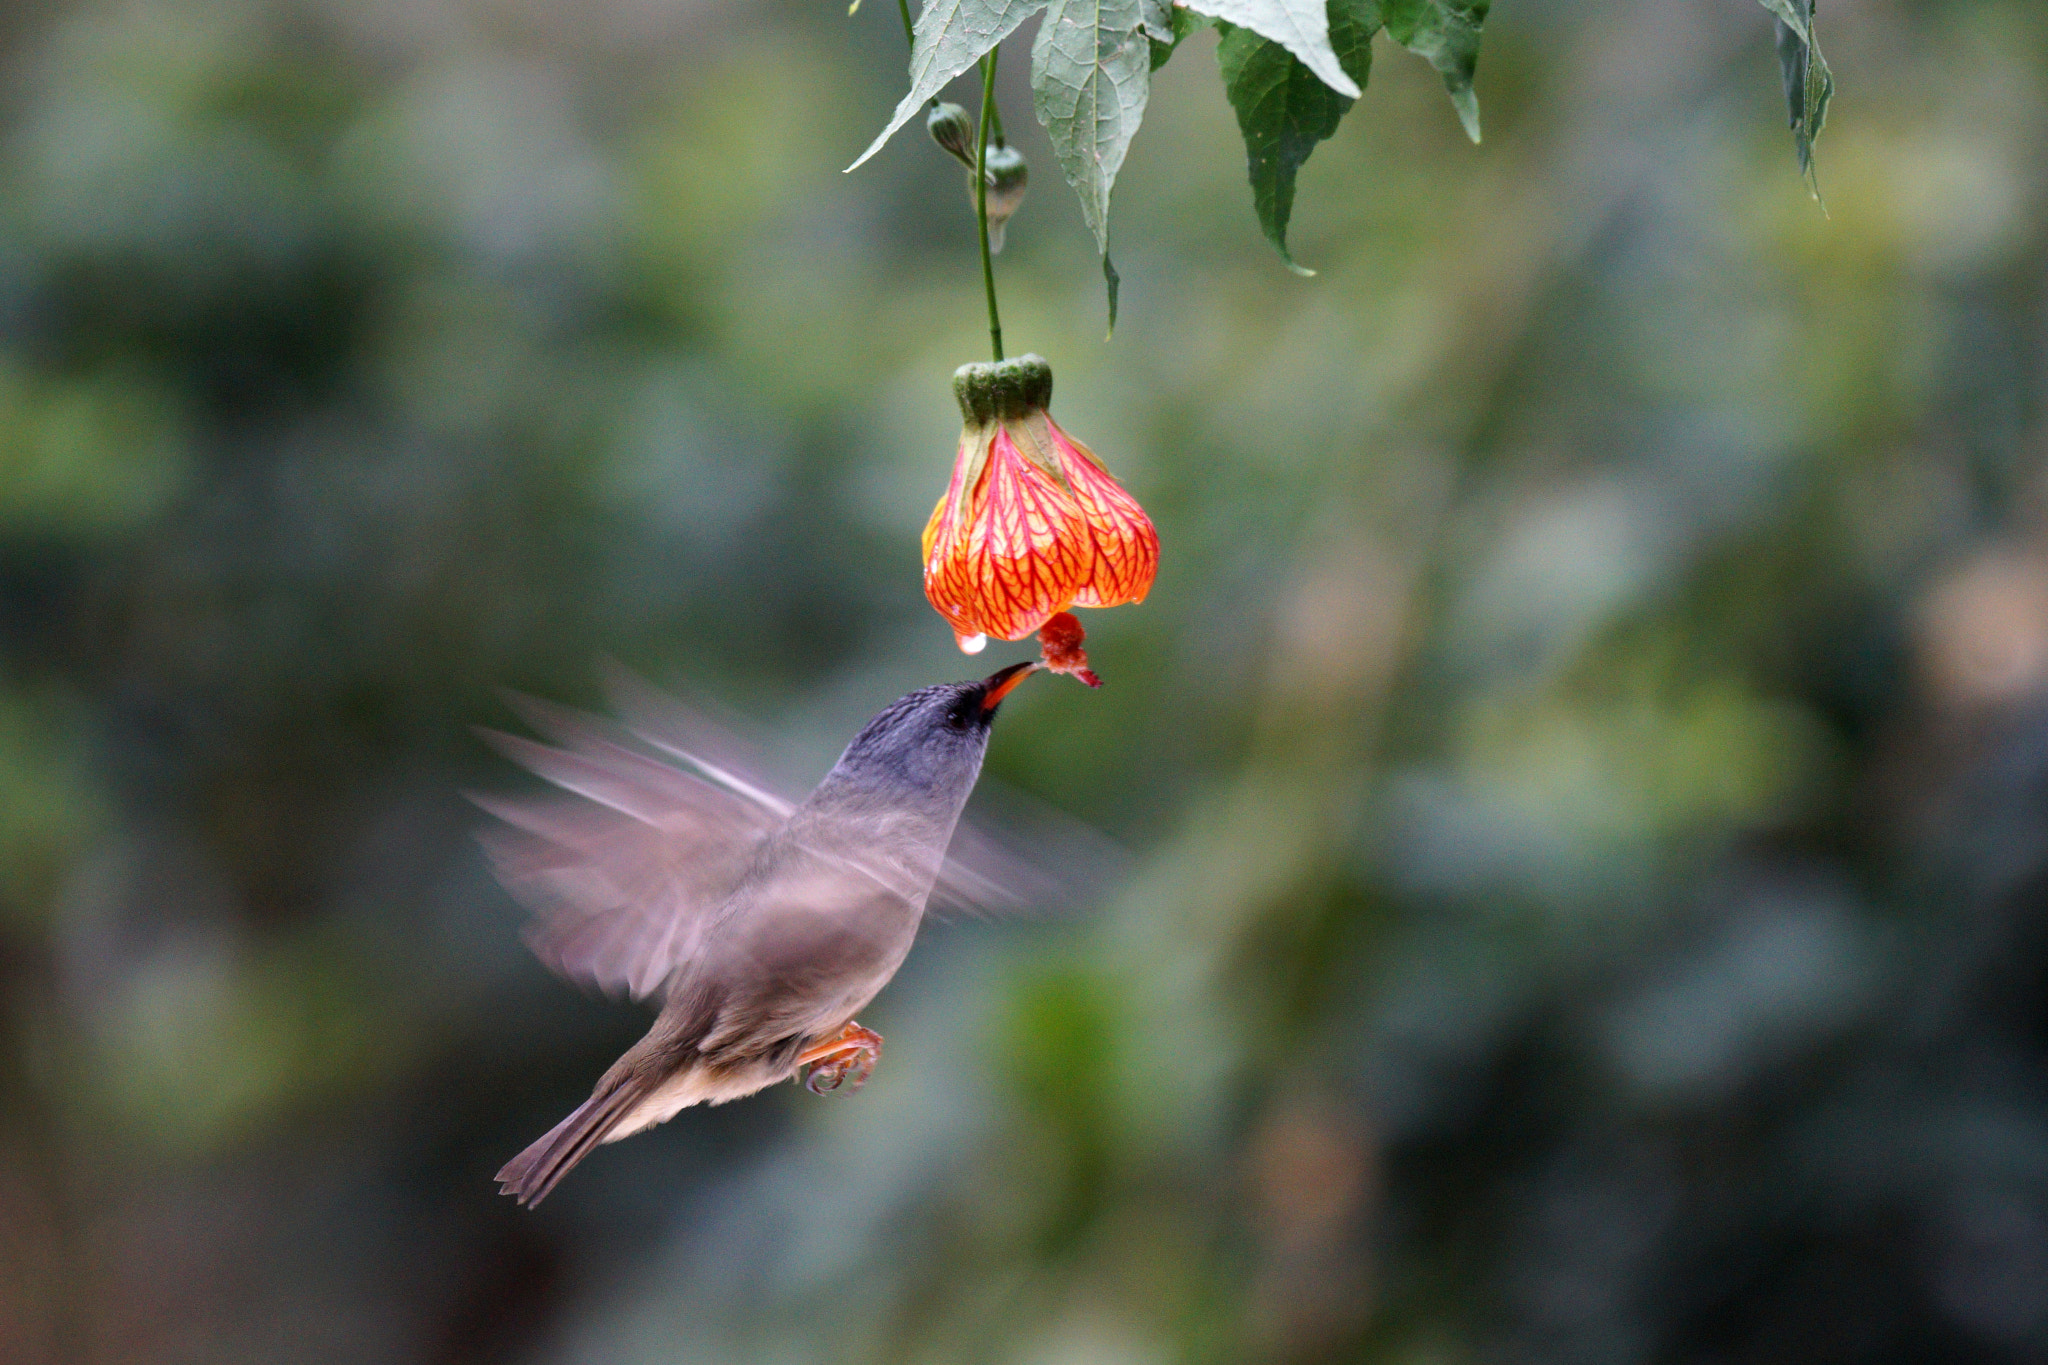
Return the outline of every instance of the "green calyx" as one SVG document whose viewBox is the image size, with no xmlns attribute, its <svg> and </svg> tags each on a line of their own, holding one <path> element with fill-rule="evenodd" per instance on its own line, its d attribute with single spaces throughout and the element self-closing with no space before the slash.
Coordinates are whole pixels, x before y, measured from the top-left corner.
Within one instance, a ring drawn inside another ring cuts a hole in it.
<svg viewBox="0 0 2048 1365">
<path fill-rule="evenodd" d="M 1016 421 L 1049 408 L 1052 394 L 1052 372 L 1048 361 L 1034 353 L 997 362 L 980 362 L 964 365 L 956 371 L 952 385 L 967 425 L 984 428 L 999 421 Z"/>
</svg>

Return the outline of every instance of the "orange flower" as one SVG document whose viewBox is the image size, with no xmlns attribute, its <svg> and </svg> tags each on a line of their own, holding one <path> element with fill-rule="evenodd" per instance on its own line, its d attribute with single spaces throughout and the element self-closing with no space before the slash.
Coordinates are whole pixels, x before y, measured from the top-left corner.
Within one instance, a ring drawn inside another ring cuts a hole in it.
<svg viewBox="0 0 2048 1365">
<path fill-rule="evenodd" d="M 962 366 L 953 381 L 965 422 L 950 486 L 935 507 L 923 535 L 926 597 L 953 628 L 964 652 L 978 652 L 988 636 L 1021 640 L 1070 606 L 1105 607 L 1143 600 L 1157 572 L 1158 535 L 1146 514 L 1086 446 L 1066 434 L 1048 415 L 1053 375 L 1044 358 L 1028 355 L 1008 361 Z"/>
</svg>

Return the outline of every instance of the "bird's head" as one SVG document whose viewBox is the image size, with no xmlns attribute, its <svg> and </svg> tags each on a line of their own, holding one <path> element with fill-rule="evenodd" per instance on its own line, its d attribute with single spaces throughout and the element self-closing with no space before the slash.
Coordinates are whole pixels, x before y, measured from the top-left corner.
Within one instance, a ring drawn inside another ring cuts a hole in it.
<svg viewBox="0 0 2048 1365">
<path fill-rule="evenodd" d="M 942 799 L 964 799 L 978 775 L 995 714 L 1008 694 L 1041 665 L 1029 661 L 1004 668 L 984 679 L 934 685 L 909 693 L 879 713 L 855 736 L 834 768 L 834 775 L 866 784 L 885 783 Z"/>
</svg>

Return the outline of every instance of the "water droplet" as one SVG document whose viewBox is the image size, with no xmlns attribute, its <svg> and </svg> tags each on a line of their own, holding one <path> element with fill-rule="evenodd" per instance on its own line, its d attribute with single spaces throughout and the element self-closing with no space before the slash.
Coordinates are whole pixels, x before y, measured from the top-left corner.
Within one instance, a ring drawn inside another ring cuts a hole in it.
<svg viewBox="0 0 2048 1365">
<path fill-rule="evenodd" d="M 957 643 L 963 654 L 974 655 L 983 651 L 987 644 L 987 638 L 985 634 L 978 634 L 970 636 L 956 636 Z"/>
</svg>

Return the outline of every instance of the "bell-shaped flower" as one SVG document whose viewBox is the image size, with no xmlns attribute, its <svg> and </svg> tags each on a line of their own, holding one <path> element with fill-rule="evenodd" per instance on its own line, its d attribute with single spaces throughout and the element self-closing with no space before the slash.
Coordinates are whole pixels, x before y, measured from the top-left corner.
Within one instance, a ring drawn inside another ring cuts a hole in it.
<svg viewBox="0 0 2048 1365">
<path fill-rule="evenodd" d="M 953 380 L 965 423 L 950 485 L 934 509 L 923 536 L 925 594 L 969 653 L 979 650 L 988 636 L 1021 640 L 1072 606 L 1105 607 L 1143 600 L 1157 572 L 1158 538 L 1150 519 L 1090 450 L 1056 425 L 1048 413 L 1053 375 L 1045 359 L 1030 355 L 1006 361 L 962 366 Z"/>
</svg>

